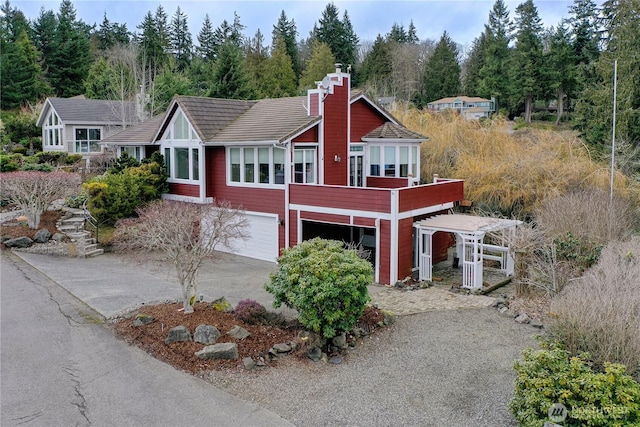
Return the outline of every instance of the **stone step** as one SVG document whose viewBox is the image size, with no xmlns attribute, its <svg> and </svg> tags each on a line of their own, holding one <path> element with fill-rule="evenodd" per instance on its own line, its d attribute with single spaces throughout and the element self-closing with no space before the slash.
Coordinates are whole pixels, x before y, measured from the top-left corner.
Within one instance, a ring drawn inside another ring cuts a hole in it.
<svg viewBox="0 0 640 427">
<path fill-rule="evenodd" d="M 84 219 L 82 218 L 77 218 L 73 217 L 71 218 L 63 219 L 59 222 L 62 224 L 84 224 Z"/>
<path fill-rule="evenodd" d="M 84 252 L 87 253 L 92 251 L 96 249 L 98 249 L 98 245 L 94 243 L 92 244 L 86 244 L 84 247 Z"/>
<path fill-rule="evenodd" d="M 84 257 L 93 257 L 98 256 L 104 253 L 104 249 L 94 249 L 94 250 L 86 252 L 85 251 Z"/>
</svg>

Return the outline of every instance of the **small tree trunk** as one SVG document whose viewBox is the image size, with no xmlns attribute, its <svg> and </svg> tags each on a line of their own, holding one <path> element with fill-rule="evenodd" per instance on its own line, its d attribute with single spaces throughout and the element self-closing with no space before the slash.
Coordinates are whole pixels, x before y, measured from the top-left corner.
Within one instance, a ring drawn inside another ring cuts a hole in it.
<svg viewBox="0 0 640 427">
<path fill-rule="evenodd" d="M 40 224 L 41 214 L 40 212 L 35 212 L 26 210 L 25 214 L 27 218 L 28 227 L 32 229 L 36 229 L 39 225 Z"/>
<path fill-rule="evenodd" d="M 557 116 L 556 125 L 558 125 L 561 123 L 563 112 L 563 108 L 564 94 L 563 89 L 561 86 L 558 88 L 557 109 Z"/>
<path fill-rule="evenodd" d="M 532 105 L 532 98 L 531 96 L 527 96 L 525 100 L 525 121 L 528 125 L 529 124 L 531 123 Z"/>
<path fill-rule="evenodd" d="M 183 291 L 183 306 L 185 314 L 189 314 L 194 312 L 194 306 L 196 298 L 196 288 L 193 282 L 187 279 L 182 285 Z"/>
</svg>

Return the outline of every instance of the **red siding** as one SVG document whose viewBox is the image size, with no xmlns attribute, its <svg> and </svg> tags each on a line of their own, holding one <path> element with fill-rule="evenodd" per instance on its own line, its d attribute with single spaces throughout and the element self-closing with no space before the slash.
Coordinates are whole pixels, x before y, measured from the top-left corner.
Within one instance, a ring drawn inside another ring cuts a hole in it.
<svg viewBox="0 0 640 427">
<path fill-rule="evenodd" d="M 463 181 L 453 181 L 440 183 L 423 185 L 399 190 L 399 208 L 400 212 L 404 212 L 430 206 L 438 205 L 444 203 L 459 201 L 464 198 Z"/>
<path fill-rule="evenodd" d="M 324 106 L 323 114 L 324 132 L 323 138 L 324 148 L 324 184 L 329 185 L 347 185 L 348 149 L 348 120 L 349 98 L 349 89 L 350 81 L 348 75 L 343 75 L 342 80 L 342 85 L 334 84 L 333 89 L 333 93 L 328 95 L 323 102 Z M 334 159 L 336 155 L 340 156 L 342 162 L 336 162 Z"/>
<path fill-rule="evenodd" d="M 371 227 L 369 228 L 375 227 L 375 221 L 377 221 L 373 218 L 354 217 L 353 220 L 353 225 L 356 226 L 367 227 Z"/>
<path fill-rule="evenodd" d="M 411 276 L 412 272 L 413 258 L 413 218 L 407 218 L 399 221 L 398 226 L 398 246 L 397 250 L 398 274 L 398 280 L 401 280 L 408 276 Z"/>
<path fill-rule="evenodd" d="M 334 223 L 339 224 L 350 225 L 350 216 L 328 214 L 320 213 L 315 212 L 301 211 L 299 216 L 304 220 L 308 220 L 322 222 Z"/>
<path fill-rule="evenodd" d="M 289 214 L 289 232 L 290 230 L 289 237 L 289 247 L 294 247 L 297 243 L 297 237 L 298 235 L 297 230 L 298 220 L 297 211 L 290 211 Z"/>
<path fill-rule="evenodd" d="M 317 143 L 318 141 L 318 126 L 314 126 L 292 140 L 295 143 L 307 142 L 308 143 Z"/>
<path fill-rule="evenodd" d="M 366 177 L 366 186 L 370 188 L 388 188 L 393 189 L 404 188 L 409 186 L 409 182 L 408 178 L 382 177 L 368 176 L 370 177 Z"/>
<path fill-rule="evenodd" d="M 395 283 L 395 280 L 391 281 L 390 274 L 391 244 L 390 237 L 390 221 L 386 220 L 380 220 L 380 247 L 378 247 L 380 264 L 379 267 L 379 284 L 391 284 Z"/>
<path fill-rule="evenodd" d="M 388 121 L 388 120 L 377 111 L 367 102 L 361 99 L 351 104 L 351 131 L 350 140 L 354 142 L 361 141 L 362 137 Z"/>
<path fill-rule="evenodd" d="M 320 94 L 318 93 L 311 93 L 309 97 L 310 102 L 309 111 L 310 116 L 316 116 L 320 115 L 319 108 L 320 98 Z"/>
<path fill-rule="evenodd" d="M 433 264 L 446 260 L 448 257 L 448 249 L 454 245 L 455 245 L 455 239 L 450 233 L 446 232 L 435 232 L 432 237 L 432 250 Z"/>
<path fill-rule="evenodd" d="M 298 184 L 290 184 L 290 203 L 303 205 L 366 211 L 386 213 L 390 213 L 390 191 L 381 189 L 376 189 L 345 187 L 336 187 Z"/>
<path fill-rule="evenodd" d="M 230 186 L 226 186 L 226 171 L 225 150 L 221 147 L 207 147 L 206 152 L 207 176 L 207 196 L 231 202 L 235 206 L 240 206 L 247 211 L 252 211 L 277 214 L 281 220 L 285 218 L 285 208 L 284 189 L 252 187 Z M 279 229 L 279 247 L 285 247 L 285 229 L 282 225 Z"/>
<path fill-rule="evenodd" d="M 200 198 L 200 189 L 199 185 L 188 184 L 176 183 L 169 183 L 169 194 L 184 196 L 195 197 Z"/>
</svg>

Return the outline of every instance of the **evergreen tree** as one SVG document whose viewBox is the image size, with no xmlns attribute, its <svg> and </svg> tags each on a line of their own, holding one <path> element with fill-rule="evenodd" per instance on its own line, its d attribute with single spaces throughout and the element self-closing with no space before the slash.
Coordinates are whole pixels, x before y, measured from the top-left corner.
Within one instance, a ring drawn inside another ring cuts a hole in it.
<svg viewBox="0 0 640 427">
<path fill-rule="evenodd" d="M 28 36 L 27 31 L 23 28 L 15 41 L 10 43 L 5 42 L 4 35 L 0 41 L 0 58 L 2 81 L 1 109 L 17 108 L 27 102 L 35 103 L 41 97 L 49 93 L 50 88 L 46 82 L 41 68 L 39 64 L 39 54 Z"/>
<path fill-rule="evenodd" d="M 391 52 L 388 44 L 379 33 L 371 49 L 363 61 L 360 74 L 361 81 L 365 83 L 368 92 L 372 93 L 376 96 L 389 94 L 391 84 L 390 80 L 393 69 L 392 64 Z"/>
<path fill-rule="evenodd" d="M 419 39 L 417 36 L 417 31 L 415 26 L 413 22 L 413 20 L 411 20 L 409 25 L 407 37 L 407 42 L 411 44 L 417 44 L 419 43 Z"/>
<path fill-rule="evenodd" d="M 419 107 L 425 106 L 428 103 L 446 97 L 459 95 L 461 90 L 460 77 L 461 70 L 458 60 L 458 49 L 456 44 L 445 31 L 438 42 L 432 55 L 428 60 L 423 77 L 423 87 L 422 92 L 416 100 Z"/>
<path fill-rule="evenodd" d="M 244 38 L 243 33 L 245 26 L 240 23 L 240 18 L 234 11 L 234 20 L 232 25 L 227 20 L 223 20 L 220 26 L 218 26 L 214 32 L 213 39 L 213 43 L 215 56 L 217 59 L 221 47 L 226 44 L 231 44 L 238 48 L 242 47 Z"/>
<path fill-rule="evenodd" d="M 57 18 L 54 12 L 50 10 L 46 11 L 42 7 L 40 13 L 33 25 L 34 39 L 34 44 L 38 51 L 40 52 L 42 64 L 44 68 L 45 75 L 48 79 L 48 71 L 49 65 L 54 54 L 55 45 L 54 41 L 57 24 Z"/>
<path fill-rule="evenodd" d="M 114 71 L 107 60 L 103 56 L 93 63 L 89 71 L 86 79 L 84 83 L 85 91 L 85 96 L 90 99 L 111 99 L 111 91 L 113 82 L 115 78 Z"/>
<path fill-rule="evenodd" d="M 159 112 L 166 110 L 174 96 L 179 95 L 194 95 L 192 83 L 186 75 L 177 71 L 172 60 L 157 76 L 154 82 L 153 94 L 154 100 L 154 108 Z"/>
<path fill-rule="evenodd" d="M 191 61 L 192 49 L 192 37 L 188 27 L 187 18 L 178 5 L 178 7 L 171 21 L 171 27 L 169 35 L 169 45 L 176 61 L 177 71 L 181 72 L 184 71 Z"/>
<path fill-rule="evenodd" d="M 207 61 L 215 61 L 216 46 L 214 40 L 214 32 L 212 24 L 208 14 L 206 14 L 202 27 L 197 37 L 199 45 L 196 50 L 197 50 L 199 56 Z"/>
<path fill-rule="evenodd" d="M 500 108 L 507 107 L 507 103 L 509 92 L 509 69 L 510 51 L 509 44 L 511 40 L 512 26 L 509 17 L 509 12 L 503 0 L 496 0 L 489 15 L 489 21 L 484 30 L 486 41 L 485 53 L 482 66 L 480 70 L 477 91 L 477 95 L 486 98 L 495 97 L 496 101 L 496 108 Z"/>
<path fill-rule="evenodd" d="M 81 21 L 76 21 L 76 12 L 71 0 L 63 0 L 61 4 L 57 19 L 58 23 L 53 40 L 52 55 L 49 59 L 48 77 L 57 96 L 64 97 L 74 96 L 84 92 L 83 83 L 87 75 L 92 62 L 87 26 Z"/>
<path fill-rule="evenodd" d="M 106 12 L 105 12 L 102 23 L 100 24 L 99 29 L 92 34 L 92 41 L 96 50 L 104 52 L 117 44 L 128 44 L 130 40 L 130 36 L 125 24 L 111 23 L 107 17 Z"/>
<path fill-rule="evenodd" d="M 399 43 L 404 43 L 408 42 L 408 35 L 403 26 L 394 22 L 392 26 L 391 31 L 387 34 L 386 39 L 387 41 Z"/>
<path fill-rule="evenodd" d="M 599 55 L 599 51 L 600 33 L 597 7 L 593 0 L 574 0 L 573 4 L 569 9 L 571 15 L 570 22 L 573 38 L 573 47 L 577 64 L 589 64 L 596 61 Z"/>
<path fill-rule="evenodd" d="M 210 97 L 232 99 L 253 99 L 255 96 L 255 92 L 251 84 L 249 73 L 246 69 L 241 50 L 232 40 L 220 46 L 219 53 L 213 72 L 213 80 L 214 84 L 209 94 Z"/>
<path fill-rule="evenodd" d="M 245 61 L 248 73 L 250 74 L 253 81 L 259 81 L 261 76 L 263 63 L 268 59 L 268 49 L 264 43 L 264 37 L 259 28 L 253 38 L 249 40 L 246 49 L 246 56 Z"/>
<path fill-rule="evenodd" d="M 358 86 L 359 80 L 357 69 L 357 56 L 356 54 L 359 43 L 359 39 L 352 26 L 350 19 L 346 10 L 345 10 L 342 21 L 344 36 L 343 50 L 336 54 L 336 58 L 340 55 L 343 59 L 338 61 L 341 61 L 347 70 L 351 69 L 351 79 L 354 86 Z"/>
<path fill-rule="evenodd" d="M 298 78 L 299 80 L 301 69 L 298 54 L 298 49 L 296 39 L 298 33 L 295 22 L 293 19 L 289 21 L 283 9 L 277 23 L 277 24 L 273 26 L 273 36 L 272 47 L 275 48 L 276 42 L 280 39 L 284 41 L 286 49 L 286 53 L 290 58 L 296 78 L 296 83 Z"/>
<path fill-rule="evenodd" d="M 640 28 L 640 0 L 609 0 L 604 3 L 606 22 L 604 29 L 607 35 L 606 48 L 595 63 L 594 72 L 594 82 L 585 88 L 576 106 L 576 120 L 578 128 L 588 143 L 599 145 L 609 145 L 611 141 L 614 61 L 617 61 L 617 95 L 616 118 L 616 135 L 617 143 L 627 143 L 636 147 L 640 147 L 640 83 L 640 45 L 638 41 L 638 28 Z M 639 161 L 636 154 L 635 163 Z M 640 173 L 637 168 L 634 173 Z"/>
<path fill-rule="evenodd" d="M 341 21 L 339 18 L 339 12 L 337 7 L 332 2 L 325 7 L 317 26 L 314 27 L 314 34 L 318 41 L 327 45 L 338 62 L 343 64 L 346 67 L 351 66 L 354 70 L 356 63 L 356 52 L 359 41 L 355 33 L 349 17 L 346 10 Z M 354 75 L 351 80 L 356 80 Z"/>
<path fill-rule="evenodd" d="M 550 89 L 556 97 L 557 115 L 556 125 L 560 123 L 564 112 L 565 98 L 573 95 L 576 84 L 576 76 L 575 55 L 572 47 L 569 29 L 566 21 L 563 20 L 556 29 L 551 32 L 550 37 L 548 50 L 545 55 L 545 66 L 546 78 Z"/>
<path fill-rule="evenodd" d="M 150 73 L 150 82 L 154 79 L 156 74 L 168 63 L 167 48 L 165 42 L 166 38 L 160 31 L 161 27 L 152 13 L 148 12 L 145 16 L 142 23 L 137 27 L 141 32 L 137 39 L 137 43 L 140 48 L 140 58 L 145 67 Z M 164 16 L 160 12 L 160 17 Z"/>
<path fill-rule="evenodd" d="M 469 96 L 479 96 L 480 90 L 480 74 L 485 62 L 487 45 L 487 39 L 486 34 L 484 31 L 479 37 L 475 38 L 472 44 L 471 50 L 464 65 L 464 70 L 465 70 L 463 82 L 464 89 L 464 93 Z"/>
<path fill-rule="evenodd" d="M 531 117 L 534 102 L 538 96 L 544 93 L 543 57 L 541 37 L 542 28 L 537 9 L 532 0 L 528 0 L 516 7 L 516 42 L 512 57 L 510 79 L 510 92 L 514 105 L 524 105 L 524 118 L 526 123 L 531 123 Z"/>
<path fill-rule="evenodd" d="M 327 44 L 316 41 L 313 45 L 311 56 L 304 71 L 300 80 L 300 89 L 303 90 L 316 88 L 315 81 L 321 81 L 327 74 L 335 71 L 335 66 L 336 60 Z"/>
<path fill-rule="evenodd" d="M 0 20 L 2 28 L 2 37 L 5 38 L 5 41 L 13 43 L 17 41 L 23 31 L 26 31 L 28 39 L 31 37 L 31 28 L 29 23 L 23 12 L 11 6 L 9 0 L 6 0 L 0 7 Z"/>
<path fill-rule="evenodd" d="M 296 79 L 290 58 L 287 52 L 287 46 L 283 39 L 278 37 L 268 59 L 262 63 L 261 72 L 258 81 L 258 92 L 262 97 L 275 98 L 291 96 L 295 95 L 297 91 Z"/>
</svg>

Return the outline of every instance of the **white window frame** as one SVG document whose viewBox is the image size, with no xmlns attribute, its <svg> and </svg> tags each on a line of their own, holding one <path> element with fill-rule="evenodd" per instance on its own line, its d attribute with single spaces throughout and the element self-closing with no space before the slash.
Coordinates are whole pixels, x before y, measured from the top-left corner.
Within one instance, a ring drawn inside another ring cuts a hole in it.
<svg viewBox="0 0 640 427">
<path fill-rule="evenodd" d="M 63 138 L 63 132 L 64 126 L 59 117 L 55 111 L 51 111 L 47 117 L 44 124 L 43 129 L 43 143 L 45 147 L 56 147 L 63 148 L 65 145 Z"/>
<path fill-rule="evenodd" d="M 198 185 L 203 181 L 204 161 L 204 150 L 196 133 L 186 116 L 179 108 L 171 121 L 162 139 L 160 151 L 165 157 L 165 163 L 168 167 L 167 168 L 168 177 L 167 181 L 171 183 L 181 183 Z M 176 149 L 187 149 L 188 165 L 188 178 L 178 178 L 177 176 L 178 161 L 177 163 Z M 188 139 L 175 139 L 175 125 L 178 120 L 184 118 L 188 127 Z M 194 160 L 194 152 L 197 153 L 197 164 Z M 166 152 L 167 148 L 169 151 L 169 155 L 167 159 Z M 197 180 L 194 176 L 197 170 Z"/>
<path fill-rule="evenodd" d="M 143 151 L 141 146 L 120 146 L 118 149 L 118 156 L 120 157 L 125 152 L 131 157 L 135 159 L 139 162 L 144 158 L 144 156 L 142 152 Z M 134 151 L 134 154 L 131 154 L 130 151 Z"/>
<path fill-rule="evenodd" d="M 283 168 L 286 167 L 286 150 L 282 148 L 263 145 L 258 146 L 242 146 L 226 147 L 225 153 L 226 157 L 226 167 L 227 171 L 226 176 L 227 186 L 234 186 L 268 188 L 282 188 L 285 183 L 284 176 L 281 183 L 276 183 L 275 150 L 281 150 L 282 154 L 282 162 Z M 269 178 L 268 182 L 260 182 L 260 163 L 259 156 L 260 150 L 268 149 Z M 253 151 L 253 170 L 254 182 L 245 182 L 246 177 L 245 150 Z M 232 181 L 232 171 L 231 154 L 232 150 L 239 150 L 239 160 L 240 170 L 239 181 Z"/>
<path fill-rule="evenodd" d="M 295 156 L 296 151 L 301 151 L 303 154 L 303 165 L 307 164 L 307 155 L 311 153 L 312 159 L 312 163 L 314 167 L 313 176 L 313 182 L 309 182 L 308 174 L 303 172 L 303 184 L 318 184 L 319 175 L 318 154 L 318 149 L 317 145 L 296 145 L 293 150 L 293 157 L 291 165 L 292 167 L 292 183 L 296 183 L 301 184 L 298 182 L 296 182 L 296 174 L 295 167 L 296 163 Z"/>
<path fill-rule="evenodd" d="M 379 177 L 411 178 L 415 181 L 419 181 L 420 159 L 420 145 L 412 143 L 369 143 L 366 148 L 365 169 L 366 176 Z M 385 150 L 388 146 L 394 148 L 395 157 L 394 162 L 395 171 L 394 176 L 387 176 L 385 173 L 385 167 L 386 163 L 385 156 Z M 371 149 L 375 147 L 379 148 L 379 175 L 371 175 L 371 160 L 372 158 Z M 407 148 L 408 152 L 407 177 L 400 176 L 401 171 L 400 148 Z"/>
<path fill-rule="evenodd" d="M 103 139 L 104 128 L 100 126 L 73 126 L 73 152 L 79 154 L 83 154 L 100 153 L 103 151 L 101 146 L 97 143 Z M 76 134 L 78 130 L 87 130 L 87 140 L 80 140 L 76 139 Z M 89 138 L 90 132 L 92 130 L 97 130 L 100 132 L 100 136 L 98 140 L 93 140 Z M 87 146 L 87 151 L 78 150 L 78 143 L 83 143 L 81 142 L 86 142 Z M 92 143 L 94 144 L 98 151 L 91 151 Z"/>
</svg>

